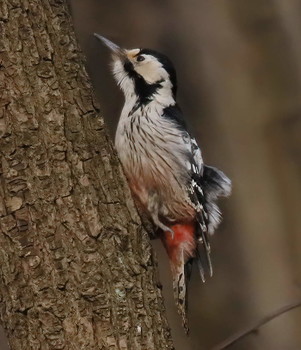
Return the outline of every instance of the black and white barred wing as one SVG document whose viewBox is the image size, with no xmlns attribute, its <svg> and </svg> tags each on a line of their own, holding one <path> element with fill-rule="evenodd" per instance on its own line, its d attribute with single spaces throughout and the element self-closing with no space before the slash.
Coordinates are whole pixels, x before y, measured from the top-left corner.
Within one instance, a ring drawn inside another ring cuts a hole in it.
<svg viewBox="0 0 301 350">
<path fill-rule="evenodd" d="M 189 160 L 190 164 L 188 164 L 190 175 L 190 182 L 188 186 L 189 197 L 196 212 L 197 227 L 196 228 L 196 241 L 197 245 L 196 254 L 196 260 L 202 281 L 205 282 L 205 271 L 207 270 L 211 277 L 213 272 L 210 254 L 210 245 L 208 235 L 208 216 L 205 209 L 205 198 L 203 190 L 201 186 L 200 179 L 202 175 L 204 166 L 200 149 L 197 144 L 195 138 L 190 138 L 190 148 L 191 156 Z"/>
<path fill-rule="evenodd" d="M 197 262 L 202 280 L 205 281 L 205 271 L 206 269 L 211 277 L 213 273 L 210 255 L 210 249 L 209 234 L 213 234 L 215 229 L 221 221 L 221 213 L 216 203 L 217 198 L 220 196 L 228 196 L 231 192 L 231 182 L 223 172 L 215 168 L 207 166 L 203 162 L 200 148 L 199 148 L 195 139 L 191 137 L 191 160 L 190 169 L 191 179 L 188 190 L 189 190 L 190 198 L 196 210 L 197 214 L 196 216 L 198 224 L 196 235 L 198 247 L 197 248 Z"/>
<path fill-rule="evenodd" d="M 210 256 L 209 234 L 213 234 L 221 219 L 221 214 L 215 200 L 220 196 L 228 196 L 231 191 L 231 182 L 223 172 L 215 168 L 207 166 L 203 162 L 201 151 L 195 139 L 188 133 L 183 115 L 177 104 L 169 107 L 165 108 L 164 113 L 164 117 L 170 120 L 181 134 L 186 150 L 186 168 L 189 175 L 189 180 L 187 184 L 187 191 L 189 195 L 190 203 L 195 209 L 197 214 L 196 218 L 198 223 L 196 237 L 198 244 L 197 254 L 200 254 L 197 258 L 202 279 L 203 281 L 206 266 L 210 276 L 212 273 L 212 266 Z"/>
</svg>

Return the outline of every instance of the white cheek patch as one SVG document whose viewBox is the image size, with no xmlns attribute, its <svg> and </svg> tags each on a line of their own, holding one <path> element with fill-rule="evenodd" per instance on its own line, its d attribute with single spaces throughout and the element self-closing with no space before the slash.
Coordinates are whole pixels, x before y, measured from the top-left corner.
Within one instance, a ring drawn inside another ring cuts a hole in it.
<svg viewBox="0 0 301 350">
<path fill-rule="evenodd" d="M 130 60 L 134 66 L 134 70 L 149 84 L 154 84 L 160 81 L 161 83 L 161 88 L 156 95 L 157 101 L 165 105 L 173 102 L 173 99 L 171 91 L 172 86 L 168 74 L 159 61 L 153 57 L 148 55 L 143 55 L 146 61 L 136 62 L 134 57 Z M 112 70 L 114 78 L 119 86 L 123 91 L 126 98 L 132 98 L 135 94 L 135 87 L 134 80 L 130 78 L 123 65 L 123 63 L 117 56 L 113 57 Z M 138 49 L 134 49 L 127 52 L 128 59 L 131 56 L 137 55 Z"/>
<path fill-rule="evenodd" d="M 136 65 L 135 67 L 135 71 L 142 76 L 147 83 L 152 84 L 157 82 L 160 80 L 164 79 L 164 80 L 168 78 L 168 76 L 165 70 L 160 62 L 144 55 L 146 59 L 142 62 L 141 63 Z"/>
</svg>

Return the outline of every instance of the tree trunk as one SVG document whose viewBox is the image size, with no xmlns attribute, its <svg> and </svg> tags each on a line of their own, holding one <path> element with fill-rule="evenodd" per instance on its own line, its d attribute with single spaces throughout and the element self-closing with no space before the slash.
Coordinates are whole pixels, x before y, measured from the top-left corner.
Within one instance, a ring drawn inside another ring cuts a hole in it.
<svg viewBox="0 0 301 350">
<path fill-rule="evenodd" d="M 1 157 L 0 170 L 0 316 L 12 349 L 22 350 L 41 349 L 141 349 L 145 350 L 173 348 L 167 323 L 148 236 L 142 227 L 117 159 L 93 98 L 92 89 L 83 66 L 83 59 L 76 43 L 66 4 L 61 0 L 0 0 L 0 76 L 0 153 Z"/>
</svg>

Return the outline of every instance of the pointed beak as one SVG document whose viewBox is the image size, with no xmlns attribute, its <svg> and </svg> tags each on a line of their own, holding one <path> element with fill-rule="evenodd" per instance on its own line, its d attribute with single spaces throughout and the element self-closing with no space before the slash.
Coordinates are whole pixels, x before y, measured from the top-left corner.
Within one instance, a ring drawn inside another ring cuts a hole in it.
<svg viewBox="0 0 301 350">
<path fill-rule="evenodd" d="M 117 45 L 111 41 L 104 37 L 96 33 L 94 33 L 94 36 L 99 40 L 106 46 L 110 49 L 112 53 L 120 58 L 125 58 L 126 56 L 125 51 L 122 49 Z"/>
</svg>

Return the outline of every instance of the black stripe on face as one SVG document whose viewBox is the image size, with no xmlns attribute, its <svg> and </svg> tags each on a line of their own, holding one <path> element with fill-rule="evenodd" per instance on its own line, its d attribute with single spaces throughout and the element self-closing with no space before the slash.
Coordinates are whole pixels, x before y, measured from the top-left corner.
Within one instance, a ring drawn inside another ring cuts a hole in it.
<svg viewBox="0 0 301 350">
<path fill-rule="evenodd" d="M 134 79 L 136 74 L 137 74 L 134 69 L 134 66 L 127 58 L 124 63 L 124 68 L 130 78 Z"/>
<path fill-rule="evenodd" d="M 138 103 L 141 105 L 145 105 L 149 103 L 152 99 L 153 95 L 163 86 L 161 84 L 163 80 L 161 80 L 153 84 L 150 84 L 145 81 L 143 77 L 134 70 L 134 65 L 127 59 L 124 64 L 124 68 L 130 78 L 134 80 L 135 92 L 137 94 L 138 98 Z"/>
<path fill-rule="evenodd" d="M 139 101 L 140 103 L 145 105 L 149 103 L 152 99 L 153 95 L 162 87 L 161 82 L 162 84 L 162 80 L 159 81 L 153 84 L 148 84 L 139 74 L 135 79 L 135 91 L 136 93 L 139 97 Z"/>
</svg>

